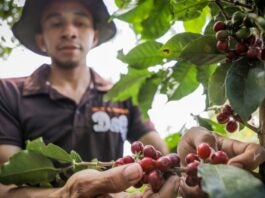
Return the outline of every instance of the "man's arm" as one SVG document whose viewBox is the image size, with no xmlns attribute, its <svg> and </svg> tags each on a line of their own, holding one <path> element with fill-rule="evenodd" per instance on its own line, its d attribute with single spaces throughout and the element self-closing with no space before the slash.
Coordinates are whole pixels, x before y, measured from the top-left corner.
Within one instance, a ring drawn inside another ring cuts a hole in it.
<svg viewBox="0 0 265 198">
<path fill-rule="evenodd" d="M 58 189 L 46 188 L 40 188 L 22 187 L 18 187 L 14 185 L 4 185 L 0 184 L 0 197 L 17 198 L 17 197 L 30 198 L 32 197 L 37 198 L 45 197 Z M 0 164 L 2 164 L 9 160 L 10 157 L 21 150 L 21 148 L 11 145 L 0 145 Z"/>
<path fill-rule="evenodd" d="M 140 141 L 145 145 L 152 145 L 164 155 L 168 153 L 169 151 L 168 152 L 168 148 L 167 146 L 163 140 L 157 132 L 151 131 L 153 132 L 150 132 L 141 137 L 139 140 Z"/>
<path fill-rule="evenodd" d="M 66 185 L 61 188 L 50 188 L 28 187 L 18 187 L 14 185 L 4 185 L 0 184 L 0 197 L 9 198 L 16 198 L 20 197 L 27 198 L 48 198 L 81 197 L 90 197 L 103 196 L 110 197 L 110 193 L 119 193 L 111 195 L 114 197 L 119 197 L 124 196 L 119 194 L 121 192 L 134 185 L 141 180 L 143 173 L 141 166 L 137 163 L 130 164 L 113 168 L 106 171 L 98 171 L 91 169 L 80 171 L 71 176 L 67 182 Z M 9 145 L 0 145 L 0 158 L 1 164 L 7 161 L 13 155 L 21 150 L 20 148 L 15 146 Z"/>
</svg>

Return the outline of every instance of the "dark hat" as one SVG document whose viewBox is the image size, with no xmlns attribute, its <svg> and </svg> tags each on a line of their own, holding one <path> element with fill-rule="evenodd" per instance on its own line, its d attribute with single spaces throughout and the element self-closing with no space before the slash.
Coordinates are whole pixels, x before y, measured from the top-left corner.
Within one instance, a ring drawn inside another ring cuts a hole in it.
<svg viewBox="0 0 265 198">
<path fill-rule="evenodd" d="M 48 4 L 55 0 L 26 0 L 22 13 L 22 15 L 19 21 L 15 23 L 12 29 L 14 36 L 25 46 L 29 49 L 38 54 L 47 56 L 47 54 L 39 49 L 36 44 L 35 40 L 35 36 L 38 32 L 40 28 L 40 20 L 43 10 Z M 109 21 L 110 16 L 108 11 L 105 5 L 102 0 L 77 0 L 86 6 L 87 6 L 92 14 L 94 20 L 94 24 L 99 33 L 98 45 L 102 44 L 110 39 L 115 35 L 116 31 L 116 27 L 113 21 Z"/>
</svg>

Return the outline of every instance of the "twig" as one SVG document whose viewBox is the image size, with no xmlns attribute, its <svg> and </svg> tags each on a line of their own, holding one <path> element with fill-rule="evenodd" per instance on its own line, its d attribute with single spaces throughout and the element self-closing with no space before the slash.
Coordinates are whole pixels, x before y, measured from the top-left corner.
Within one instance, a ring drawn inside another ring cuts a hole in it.
<svg viewBox="0 0 265 198">
<path fill-rule="evenodd" d="M 246 8 L 251 10 L 254 8 L 250 5 L 249 5 L 239 2 L 241 1 L 235 0 L 217 0 L 215 1 L 219 1 L 220 4 L 220 1 L 226 2 L 227 3 L 234 4 L 234 5 Z"/>
<path fill-rule="evenodd" d="M 225 11 L 222 4 L 221 4 L 220 0 L 215 0 L 215 2 L 220 9 L 222 14 L 226 20 L 229 20 L 229 17 Z"/>
<path fill-rule="evenodd" d="M 243 123 L 246 127 L 250 129 L 254 132 L 258 134 L 259 132 L 258 128 L 248 123 Z"/>
<path fill-rule="evenodd" d="M 75 165 L 81 166 L 96 167 L 94 166 L 99 167 L 110 167 L 114 165 L 114 162 L 103 162 L 98 161 L 94 162 L 83 162 L 75 163 Z"/>
</svg>

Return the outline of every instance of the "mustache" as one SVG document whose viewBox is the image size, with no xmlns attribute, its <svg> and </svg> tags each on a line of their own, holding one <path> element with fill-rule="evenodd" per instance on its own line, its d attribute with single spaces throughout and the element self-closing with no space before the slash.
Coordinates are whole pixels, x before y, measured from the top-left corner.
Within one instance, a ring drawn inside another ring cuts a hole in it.
<svg viewBox="0 0 265 198">
<path fill-rule="evenodd" d="M 58 44 L 57 49 L 61 50 L 62 49 L 82 49 L 82 45 L 77 43 L 63 43 L 59 45 Z"/>
</svg>

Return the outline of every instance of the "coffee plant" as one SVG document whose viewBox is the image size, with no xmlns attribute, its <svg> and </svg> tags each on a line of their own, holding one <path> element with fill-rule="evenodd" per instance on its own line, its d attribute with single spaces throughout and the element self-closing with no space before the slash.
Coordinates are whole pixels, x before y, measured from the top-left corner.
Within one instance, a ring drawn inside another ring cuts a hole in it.
<svg viewBox="0 0 265 198">
<path fill-rule="evenodd" d="M 193 116 L 198 120 L 198 124 L 225 136 L 227 132 L 239 132 L 242 128 L 246 127 L 256 133 L 260 144 L 265 148 L 265 71 L 264 67 L 265 55 L 264 36 L 265 24 L 265 0 L 115 0 L 118 10 L 112 15 L 112 19 L 124 21 L 132 27 L 138 39 L 137 45 L 126 54 L 122 49 L 118 53 L 118 58 L 128 65 L 128 71 L 106 96 L 106 99 L 121 100 L 131 97 L 134 103 L 140 106 L 145 117 L 148 117 L 147 110 L 151 108 L 154 97 L 156 93 L 167 95 L 168 101 L 179 100 L 194 92 L 198 87 L 202 85 L 206 99 L 206 112 L 215 112 L 215 117 L 208 119 L 203 118 L 199 115 Z M 197 149 L 197 153 L 190 153 L 185 160 L 185 164 L 192 164 L 190 168 L 176 166 L 167 168 L 170 163 L 169 156 L 161 156 L 150 147 L 144 152 L 145 148 L 139 145 L 134 148 L 131 156 L 126 156 L 113 162 L 100 162 L 96 160 L 91 162 L 84 162 L 76 152 L 68 153 L 52 144 L 46 145 L 39 139 L 27 143 L 26 149 L 13 156 L 8 163 L 2 165 L 0 171 L 0 182 L 6 184 L 14 183 L 18 185 L 25 184 L 35 186 L 61 186 L 72 173 L 87 168 L 93 168 L 101 170 L 136 161 L 142 164 L 146 174 L 150 173 L 150 178 L 157 178 L 150 182 L 144 178 L 139 185 L 161 186 L 169 174 L 187 174 L 187 183 L 191 185 L 199 184 L 203 191 L 207 192 L 210 197 L 216 197 L 217 193 L 221 197 L 264 197 L 264 189 L 260 181 L 244 170 L 224 164 L 226 156 L 221 150 L 213 154 L 212 149 L 204 145 Z M 0 12 L 0 18 L 10 26 L 16 20 L 22 9 L 13 1 L 4 0 Z M 165 140 L 170 146 L 171 150 L 175 151 L 176 145 L 173 145 L 171 139 L 179 141 L 179 135 L 174 134 Z M 2 36 L 0 56 L 10 53 L 10 48 L 4 46 L 5 40 Z M 257 111 L 259 123 L 255 125 L 250 121 Z M 185 32 L 178 32 L 179 23 L 183 24 Z M 265 178 L 263 164 L 259 169 L 260 175 Z M 64 165 L 63 168 L 58 168 L 54 165 L 55 161 Z"/>
<path fill-rule="evenodd" d="M 180 166 L 181 161 L 177 153 L 171 153 L 164 156 L 151 145 L 144 145 L 138 141 L 134 142 L 131 146 L 132 154 L 109 162 L 100 162 L 95 159 L 90 162 L 83 161 L 79 154 L 74 151 L 68 153 L 60 147 L 50 143 L 45 145 L 41 137 L 35 140 L 27 141 L 26 148 L 14 155 L 5 163 L 0 166 L 0 183 L 5 184 L 15 184 L 19 186 L 50 187 L 56 187 L 63 186 L 69 177 L 76 172 L 86 169 L 95 169 L 101 171 L 111 168 L 135 162 L 140 164 L 144 173 L 141 180 L 135 185 L 135 189 L 142 188 L 149 186 L 154 192 L 158 192 L 168 178 L 173 175 L 182 176 L 186 178 L 186 184 L 190 186 L 198 185 L 213 198 L 216 192 L 222 197 L 246 196 L 263 197 L 265 192 L 262 182 L 254 176 L 248 172 L 238 168 L 226 165 L 228 157 L 224 151 L 216 151 L 205 143 L 200 144 L 197 149 L 197 153 L 190 153 L 185 157 L 186 166 Z M 213 183 L 213 181 L 218 182 L 220 183 Z"/>
<path fill-rule="evenodd" d="M 154 96 L 158 93 L 166 95 L 169 101 L 179 100 L 192 93 L 200 86 L 202 86 L 206 97 L 205 106 L 205 112 L 216 115 L 207 119 L 198 114 L 193 116 L 198 120 L 198 124 L 225 136 L 229 136 L 229 133 L 237 133 L 246 128 L 255 134 L 260 144 L 265 147 L 265 71 L 264 67 L 265 53 L 264 39 L 265 21 L 265 1 L 261 0 L 154 0 L 125 0 L 114 0 L 119 9 L 112 15 L 112 19 L 124 21 L 130 25 L 138 38 L 137 45 L 126 53 L 121 49 L 118 53 L 118 58 L 128 65 L 128 71 L 106 96 L 107 99 L 122 100 L 129 97 L 133 98 L 134 103 L 139 105 L 147 118 L 147 110 L 151 108 Z M 259 168 L 259 174 L 265 179 L 263 164 Z M 182 24 L 185 30 L 184 32 L 178 31 L 178 24 Z M 258 122 L 253 122 L 254 118 L 258 118 Z"/>
</svg>

